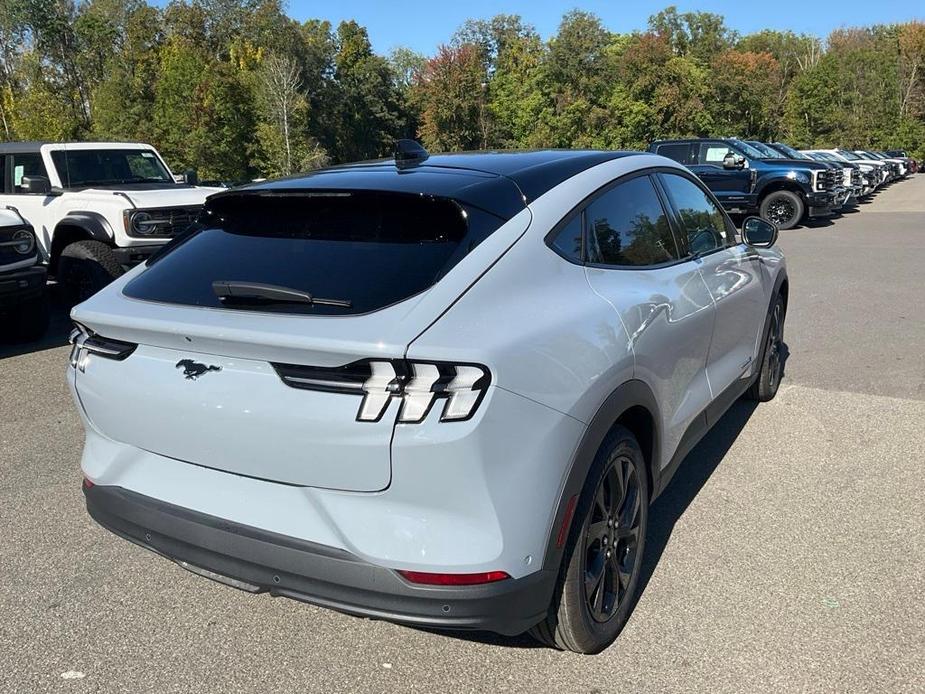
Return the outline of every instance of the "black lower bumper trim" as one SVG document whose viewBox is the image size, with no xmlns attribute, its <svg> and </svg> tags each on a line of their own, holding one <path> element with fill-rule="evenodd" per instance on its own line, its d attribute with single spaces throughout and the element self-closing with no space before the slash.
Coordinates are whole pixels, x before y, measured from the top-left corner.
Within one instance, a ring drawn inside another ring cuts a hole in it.
<svg viewBox="0 0 925 694">
<path fill-rule="evenodd" d="M 88 512 L 99 524 L 118 535 L 190 568 L 197 573 L 246 590 L 284 596 L 355 615 L 439 629 L 484 630 L 512 636 L 523 632 L 541 620 L 548 609 L 556 577 L 555 572 L 541 570 L 520 579 L 508 579 L 484 585 L 459 587 L 419 586 L 408 583 L 393 570 L 368 563 L 348 552 L 239 524 L 158 501 L 119 487 L 97 485 L 84 489 Z"/>
</svg>

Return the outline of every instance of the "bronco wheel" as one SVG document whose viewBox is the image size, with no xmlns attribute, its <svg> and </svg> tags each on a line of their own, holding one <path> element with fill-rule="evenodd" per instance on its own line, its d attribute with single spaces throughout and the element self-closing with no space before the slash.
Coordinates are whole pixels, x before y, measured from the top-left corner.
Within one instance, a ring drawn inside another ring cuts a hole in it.
<svg viewBox="0 0 925 694">
<path fill-rule="evenodd" d="M 749 399 L 764 402 L 773 399 L 778 390 L 783 373 L 783 346 L 784 326 L 786 311 L 783 298 L 777 294 L 771 309 L 769 327 L 761 357 L 761 366 L 759 374 L 747 393 Z"/>
<path fill-rule="evenodd" d="M 627 621 L 635 600 L 644 549 L 648 512 L 649 489 L 644 457 L 634 436 L 622 426 L 616 426 L 604 441 L 593 464 L 576 510 L 557 587 L 548 617 L 530 631 L 538 640 L 557 648 L 588 654 L 601 652 L 614 641 Z"/>
<path fill-rule="evenodd" d="M 759 213 L 762 218 L 775 224 L 781 230 L 791 229 L 797 225 L 803 217 L 804 205 L 799 195 L 787 190 L 781 190 L 770 193 L 761 201 Z"/>
<path fill-rule="evenodd" d="M 84 240 L 72 243 L 65 247 L 58 262 L 57 279 L 61 285 L 66 299 L 71 306 L 87 299 L 115 279 L 123 274 L 124 270 L 117 260 L 110 247 L 100 241 Z"/>
</svg>

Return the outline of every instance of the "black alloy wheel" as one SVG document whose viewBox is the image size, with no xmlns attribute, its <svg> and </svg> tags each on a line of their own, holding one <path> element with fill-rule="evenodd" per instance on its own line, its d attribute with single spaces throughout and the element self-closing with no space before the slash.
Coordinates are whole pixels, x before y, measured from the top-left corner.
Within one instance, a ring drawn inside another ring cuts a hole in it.
<svg viewBox="0 0 925 694">
<path fill-rule="evenodd" d="M 774 398 L 780 385 L 783 375 L 785 357 L 784 328 L 786 316 L 786 305 L 782 296 L 778 294 L 774 299 L 768 317 L 767 335 L 761 355 L 760 369 L 754 382 L 747 392 L 747 398 L 760 402 L 765 402 Z"/>
<path fill-rule="evenodd" d="M 611 619 L 625 599 L 638 564 L 639 554 L 640 510 L 642 502 L 638 476 L 631 460 L 626 455 L 612 461 L 599 484 L 583 536 L 584 558 L 584 596 L 589 613 L 596 622 L 605 622 Z"/>
<path fill-rule="evenodd" d="M 774 224 L 781 230 L 787 230 L 796 226 L 803 217 L 804 209 L 804 203 L 798 194 L 789 190 L 778 190 L 767 194 L 761 202 L 759 209 L 760 216 Z"/>
<path fill-rule="evenodd" d="M 616 424 L 601 443 L 587 476 L 576 506 L 562 558 L 560 573 L 547 616 L 529 631 L 535 638 L 552 647 L 587 654 L 599 653 L 613 643 L 627 622 L 634 608 L 641 578 L 650 498 L 647 463 L 635 435 L 622 425 Z"/>
</svg>

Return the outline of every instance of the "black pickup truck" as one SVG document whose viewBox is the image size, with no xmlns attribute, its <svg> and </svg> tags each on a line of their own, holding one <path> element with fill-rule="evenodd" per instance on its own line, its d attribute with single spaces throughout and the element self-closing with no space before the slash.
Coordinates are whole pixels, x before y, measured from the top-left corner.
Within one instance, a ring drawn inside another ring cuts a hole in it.
<svg viewBox="0 0 925 694">
<path fill-rule="evenodd" d="M 783 229 L 793 228 L 806 217 L 817 218 L 831 215 L 839 203 L 841 175 L 820 162 L 786 159 L 768 159 L 760 152 L 743 141 L 732 138 L 693 138 L 656 141 L 650 144 L 649 151 L 672 159 L 685 165 L 698 175 L 714 193 L 726 210 L 732 213 L 751 214 L 756 213 Z"/>
</svg>

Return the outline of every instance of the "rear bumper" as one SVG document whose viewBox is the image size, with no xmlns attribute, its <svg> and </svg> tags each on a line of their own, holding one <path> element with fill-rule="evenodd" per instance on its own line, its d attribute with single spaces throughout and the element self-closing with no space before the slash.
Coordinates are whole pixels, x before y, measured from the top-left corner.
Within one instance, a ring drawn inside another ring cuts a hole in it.
<svg viewBox="0 0 925 694">
<path fill-rule="evenodd" d="M 541 620 L 548 609 L 556 577 L 553 571 L 539 571 L 517 579 L 508 579 L 484 585 L 460 587 L 417 586 L 406 581 L 395 571 L 363 561 L 346 551 L 228 521 L 176 506 L 115 486 L 84 487 L 88 512 L 98 523 L 119 536 L 173 560 L 202 575 L 248 590 L 285 596 L 355 615 L 439 629 L 492 631 L 506 635 L 520 634 Z"/>
<path fill-rule="evenodd" d="M 44 293 L 47 279 L 47 272 L 45 268 L 40 266 L 35 266 L 7 273 L 0 273 L 0 308 L 8 308 L 27 300 L 40 297 Z"/>
</svg>

